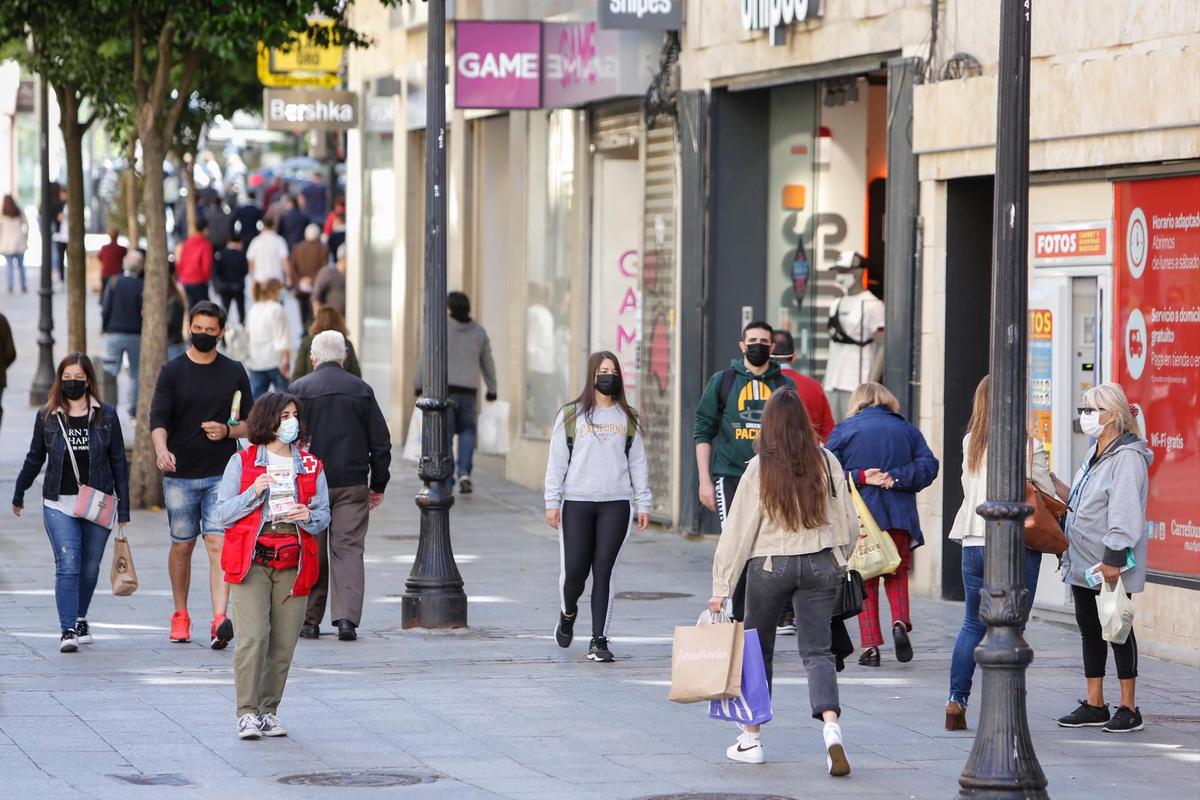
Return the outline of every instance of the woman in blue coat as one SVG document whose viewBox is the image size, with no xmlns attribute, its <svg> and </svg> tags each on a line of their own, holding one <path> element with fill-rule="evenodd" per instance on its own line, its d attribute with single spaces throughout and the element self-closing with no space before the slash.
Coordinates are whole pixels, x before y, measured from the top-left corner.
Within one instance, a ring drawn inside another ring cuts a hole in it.
<svg viewBox="0 0 1200 800">
<path fill-rule="evenodd" d="M 911 551 L 924 544 L 916 504 L 916 493 L 930 485 L 937 476 L 939 465 L 919 430 L 898 413 L 899 403 L 893 394 L 881 384 L 870 382 L 861 385 L 852 393 L 849 404 L 849 416 L 835 427 L 826 445 L 847 471 L 848 480 L 853 480 L 879 527 L 892 536 L 901 557 L 901 564 L 894 573 L 883 577 L 893 618 L 892 630 L 897 660 L 903 663 L 912 660 L 913 652 L 908 633 L 913 629 L 909 609 L 908 576 L 911 565 Z M 867 581 L 863 613 L 859 617 L 861 646 L 865 649 L 858 663 L 878 668 L 883 638 L 879 618 L 878 580 Z"/>
</svg>

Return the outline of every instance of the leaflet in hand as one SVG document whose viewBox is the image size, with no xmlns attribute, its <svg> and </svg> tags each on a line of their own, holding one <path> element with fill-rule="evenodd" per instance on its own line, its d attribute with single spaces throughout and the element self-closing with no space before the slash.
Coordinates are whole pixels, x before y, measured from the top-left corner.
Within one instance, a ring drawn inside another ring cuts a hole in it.
<svg viewBox="0 0 1200 800">
<path fill-rule="evenodd" d="M 1101 570 L 1102 563 L 1097 563 L 1087 570 L 1086 575 L 1087 580 L 1090 586 L 1094 588 L 1100 586 L 1104 580 Z M 1127 548 L 1127 556 L 1125 564 L 1121 569 L 1122 573 L 1134 567 L 1136 563 L 1132 548 Z"/>
<path fill-rule="evenodd" d="M 292 509 L 295 505 L 295 489 L 291 465 L 268 465 L 266 471 L 271 480 L 268 490 L 268 516 L 273 521 L 282 520 Z"/>
</svg>

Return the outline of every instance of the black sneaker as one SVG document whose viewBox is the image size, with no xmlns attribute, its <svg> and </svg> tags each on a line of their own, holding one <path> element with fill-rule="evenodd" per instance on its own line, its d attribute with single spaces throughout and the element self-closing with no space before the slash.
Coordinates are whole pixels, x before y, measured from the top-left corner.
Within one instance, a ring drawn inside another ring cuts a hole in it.
<svg viewBox="0 0 1200 800">
<path fill-rule="evenodd" d="M 592 661 L 600 663 L 609 663 L 614 661 L 614 657 L 612 653 L 608 648 L 608 640 L 604 637 L 593 637 L 590 644 L 587 658 Z"/>
<path fill-rule="evenodd" d="M 78 651 L 78 643 L 76 631 L 73 629 L 66 629 L 62 631 L 59 649 L 63 653 L 72 653 Z"/>
<path fill-rule="evenodd" d="M 1125 706 L 1119 706 L 1115 713 L 1109 721 L 1103 725 L 1102 731 L 1113 733 L 1125 733 L 1144 730 L 1143 719 L 1138 708 L 1131 709 Z"/>
<path fill-rule="evenodd" d="M 1080 705 L 1074 712 L 1057 720 L 1057 724 L 1062 727 L 1074 728 L 1085 727 L 1097 727 L 1104 726 L 1110 719 L 1110 712 L 1107 704 L 1100 707 L 1090 705 L 1080 699 Z"/>
<path fill-rule="evenodd" d="M 473 485 L 470 476 L 464 476 L 459 479 L 459 490 L 460 494 L 471 494 L 473 491 Z"/>
<path fill-rule="evenodd" d="M 898 622 L 893 624 L 893 638 L 897 661 L 905 664 L 913 659 L 913 649 L 908 634 L 906 625 L 902 622 Z"/>
<path fill-rule="evenodd" d="M 79 644 L 90 644 L 94 642 L 93 636 L 91 635 L 89 625 L 86 619 L 78 619 L 75 626 L 76 639 Z"/>
<path fill-rule="evenodd" d="M 559 620 L 554 633 L 555 640 L 559 647 L 564 648 L 568 648 L 573 640 L 573 627 L 577 617 L 570 617 L 560 612 Z"/>
</svg>

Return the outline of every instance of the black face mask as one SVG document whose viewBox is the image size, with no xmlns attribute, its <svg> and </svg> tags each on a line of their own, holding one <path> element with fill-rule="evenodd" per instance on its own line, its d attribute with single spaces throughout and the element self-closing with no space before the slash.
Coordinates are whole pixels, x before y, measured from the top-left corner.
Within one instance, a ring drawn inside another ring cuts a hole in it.
<svg viewBox="0 0 1200 800">
<path fill-rule="evenodd" d="M 80 399 L 85 395 L 87 386 L 86 380 L 62 380 L 60 385 L 62 396 L 66 399 L 72 401 Z"/>
<path fill-rule="evenodd" d="M 594 388 L 602 394 L 608 397 L 615 397 L 620 393 L 622 386 L 622 381 L 620 376 L 615 374 L 601 374 L 596 377 Z"/>
<path fill-rule="evenodd" d="M 218 337 L 211 334 L 193 332 L 190 337 L 192 346 L 198 351 L 202 353 L 206 353 L 212 351 L 217 345 Z"/>
<path fill-rule="evenodd" d="M 745 356 L 747 361 L 752 365 L 756 367 L 760 367 L 767 363 L 770 358 L 771 345 L 760 343 L 754 343 L 746 346 Z"/>
</svg>

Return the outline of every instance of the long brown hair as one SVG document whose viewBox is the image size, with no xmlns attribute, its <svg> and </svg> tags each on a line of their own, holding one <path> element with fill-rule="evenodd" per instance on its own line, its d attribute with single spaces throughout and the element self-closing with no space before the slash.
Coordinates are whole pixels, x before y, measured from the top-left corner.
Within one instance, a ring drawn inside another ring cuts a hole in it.
<svg viewBox="0 0 1200 800">
<path fill-rule="evenodd" d="M 761 432 L 756 444 L 760 465 L 760 500 L 767 515 L 778 524 L 791 530 L 814 529 L 828 522 L 827 507 L 830 485 L 827 463 L 803 403 L 794 389 L 787 388 L 776 391 L 767 402 L 763 412 Z"/>
<path fill-rule="evenodd" d="M 86 354 L 75 352 L 67 355 L 60 361 L 56 370 L 54 379 L 48 393 L 46 402 L 41 409 L 47 421 L 52 413 L 61 410 L 66 411 L 68 403 L 62 394 L 62 377 L 65 370 L 68 366 L 77 365 L 81 367 L 85 374 L 87 386 L 85 396 L 99 404 L 100 400 L 97 390 L 97 381 L 96 374 L 92 361 Z"/>
<path fill-rule="evenodd" d="M 598 371 L 605 360 L 611 361 L 615 367 L 617 376 L 621 378 L 621 386 L 619 391 L 613 399 L 617 406 L 621 408 L 637 428 L 641 427 L 637 412 L 628 403 L 626 396 L 622 369 L 619 360 L 616 355 L 609 351 L 599 351 L 589 356 L 586 368 L 586 383 L 582 391 L 574 401 L 577 417 L 582 416 L 591 423 L 594 410 L 596 406 L 596 397 L 595 382 Z"/>
<path fill-rule="evenodd" d="M 316 313 L 308 331 L 312 335 L 331 330 L 341 333 L 345 337 L 349 337 L 344 318 L 334 306 L 324 305 Z"/>
<path fill-rule="evenodd" d="M 985 375 L 979 383 L 975 391 L 972 407 L 972 412 L 968 425 L 968 432 L 970 439 L 966 456 L 968 471 L 978 473 L 983 466 L 987 451 L 989 440 L 990 397 L 990 376 Z"/>
<path fill-rule="evenodd" d="M 23 216 L 20 209 L 11 194 L 6 194 L 3 199 L 2 208 L 0 211 L 5 216 L 15 218 Z"/>
</svg>

